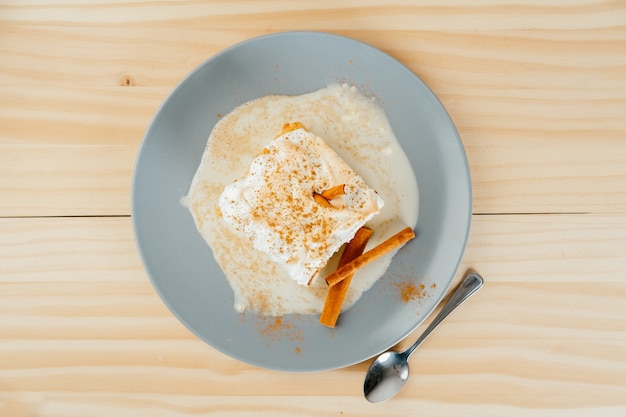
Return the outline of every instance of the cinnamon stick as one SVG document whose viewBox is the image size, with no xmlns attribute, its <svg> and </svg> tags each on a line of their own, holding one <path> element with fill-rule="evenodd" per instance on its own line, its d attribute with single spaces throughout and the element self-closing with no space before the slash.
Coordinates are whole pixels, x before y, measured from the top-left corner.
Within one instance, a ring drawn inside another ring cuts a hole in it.
<svg viewBox="0 0 626 417">
<path fill-rule="evenodd" d="M 340 184 L 342 185 L 335 186 L 323 191 L 320 195 L 328 200 L 331 200 L 341 195 L 345 195 L 345 184 Z"/>
<path fill-rule="evenodd" d="M 415 237 L 413 230 L 409 227 L 407 227 L 375 247 L 344 265 L 340 267 L 333 273 L 326 277 L 327 284 L 331 287 L 338 284 L 349 276 L 351 276 L 358 269 L 399 247 Z"/>
<path fill-rule="evenodd" d="M 319 319 L 320 323 L 330 328 L 334 328 L 336 324 L 339 315 L 353 276 L 353 273 L 339 283 L 329 288 L 321 314 Z M 345 265 L 362 254 L 364 251 L 368 241 L 373 232 L 369 228 L 362 227 L 356 233 L 352 240 L 346 246 L 341 256 L 339 263 L 339 267 Z"/>
<path fill-rule="evenodd" d="M 315 192 L 314 191 L 312 195 L 314 200 L 323 207 L 333 207 L 329 200 L 322 195 Z"/>
</svg>

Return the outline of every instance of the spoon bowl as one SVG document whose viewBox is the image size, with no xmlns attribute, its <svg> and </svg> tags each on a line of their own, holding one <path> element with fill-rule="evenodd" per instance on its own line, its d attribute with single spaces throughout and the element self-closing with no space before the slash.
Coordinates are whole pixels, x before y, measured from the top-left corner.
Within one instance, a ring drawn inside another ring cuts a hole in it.
<svg viewBox="0 0 626 417">
<path fill-rule="evenodd" d="M 409 373 L 409 365 L 407 360 L 402 355 L 402 353 L 392 351 L 388 351 L 380 355 L 371 365 L 364 383 L 364 391 L 367 399 L 371 402 L 380 402 L 389 398 L 389 393 L 396 393 L 403 387 L 408 379 Z"/>
<path fill-rule="evenodd" d="M 389 351 L 382 354 L 371 364 L 367 372 L 364 383 L 364 395 L 369 402 L 381 402 L 394 396 L 405 384 L 409 376 L 409 368 L 408 359 L 413 352 L 447 316 L 483 286 L 484 281 L 480 275 L 473 272 L 467 275 L 435 318 L 415 343 L 406 350 L 402 352 Z"/>
</svg>

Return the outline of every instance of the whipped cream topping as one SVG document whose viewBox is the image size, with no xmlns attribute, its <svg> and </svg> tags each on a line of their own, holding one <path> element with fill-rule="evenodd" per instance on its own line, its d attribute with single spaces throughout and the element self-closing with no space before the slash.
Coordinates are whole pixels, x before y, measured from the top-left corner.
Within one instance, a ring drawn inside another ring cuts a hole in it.
<svg viewBox="0 0 626 417">
<path fill-rule="evenodd" d="M 290 278 L 302 285 L 308 285 L 339 248 L 351 239 L 359 228 L 379 213 L 384 204 L 382 199 L 364 181 L 323 139 L 303 128 L 299 128 L 283 134 L 272 140 L 252 162 L 245 177 L 226 186 L 219 199 L 219 208 L 225 221 L 252 241 L 255 248 L 268 254 L 270 258 L 285 268 Z M 314 199 L 312 195 L 345 183 L 344 194 L 332 199 L 330 208 L 323 206 Z"/>
<path fill-rule="evenodd" d="M 270 316 L 279 316 L 287 314 L 320 314 L 329 288 L 323 279 L 316 279 L 309 285 L 300 285 L 290 277 L 285 268 L 264 252 L 254 248 L 250 239 L 227 223 L 220 212 L 218 204 L 226 186 L 245 177 L 253 161 L 276 136 L 278 128 L 284 123 L 299 121 L 310 131 L 321 137 L 370 187 L 376 190 L 385 203 L 380 213 L 364 225 L 375 231 L 367 245 L 370 249 L 408 225 L 415 227 L 418 215 L 419 192 L 410 163 L 393 132 L 380 101 L 347 84 L 332 84 L 319 90 L 296 96 L 265 96 L 243 104 L 220 116 L 209 137 L 201 160 L 187 194 L 181 201 L 189 210 L 199 232 L 210 248 L 207 256 L 213 256 L 233 291 L 233 307 L 238 311 Z M 351 283 L 343 305 L 344 311 L 350 308 L 382 277 L 394 256 L 390 253 L 358 270 Z M 334 255 L 320 274 L 320 278 L 336 269 L 339 256 Z"/>
</svg>

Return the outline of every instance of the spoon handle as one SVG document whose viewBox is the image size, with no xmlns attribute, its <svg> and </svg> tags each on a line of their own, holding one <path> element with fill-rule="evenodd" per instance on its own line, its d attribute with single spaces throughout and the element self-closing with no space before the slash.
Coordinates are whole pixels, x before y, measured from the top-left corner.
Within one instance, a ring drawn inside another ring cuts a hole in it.
<svg viewBox="0 0 626 417">
<path fill-rule="evenodd" d="M 413 345 L 408 348 L 403 354 L 407 359 L 412 353 L 430 334 L 443 320 L 466 300 L 483 286 L 484 280 L 479 274 L 472 272 L 466 276 L 462 282 L 439 313 Z"/>
</svg>

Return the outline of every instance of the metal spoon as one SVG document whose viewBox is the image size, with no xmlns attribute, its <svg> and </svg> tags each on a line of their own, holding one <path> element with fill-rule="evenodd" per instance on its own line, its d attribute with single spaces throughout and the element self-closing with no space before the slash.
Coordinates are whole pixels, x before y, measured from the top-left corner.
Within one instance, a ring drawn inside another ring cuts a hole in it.
<svg viewBox="0 0 626 417">
<path fill-rule="evenodd" d="M 446 317 L 483 286 L 483 278 L 476 273 L 470 273 L 464 279 L 439 313 L 413 345 L 403 352 L 388 351 L 380 355 L 371 365 L 366 375 L 364 383 L 364 395 L 369 402 L 381 402 L 394 396 L 405 384 L 409 376 L 409 369 L 408 358 L 413 352 Z"/>
</svg>

